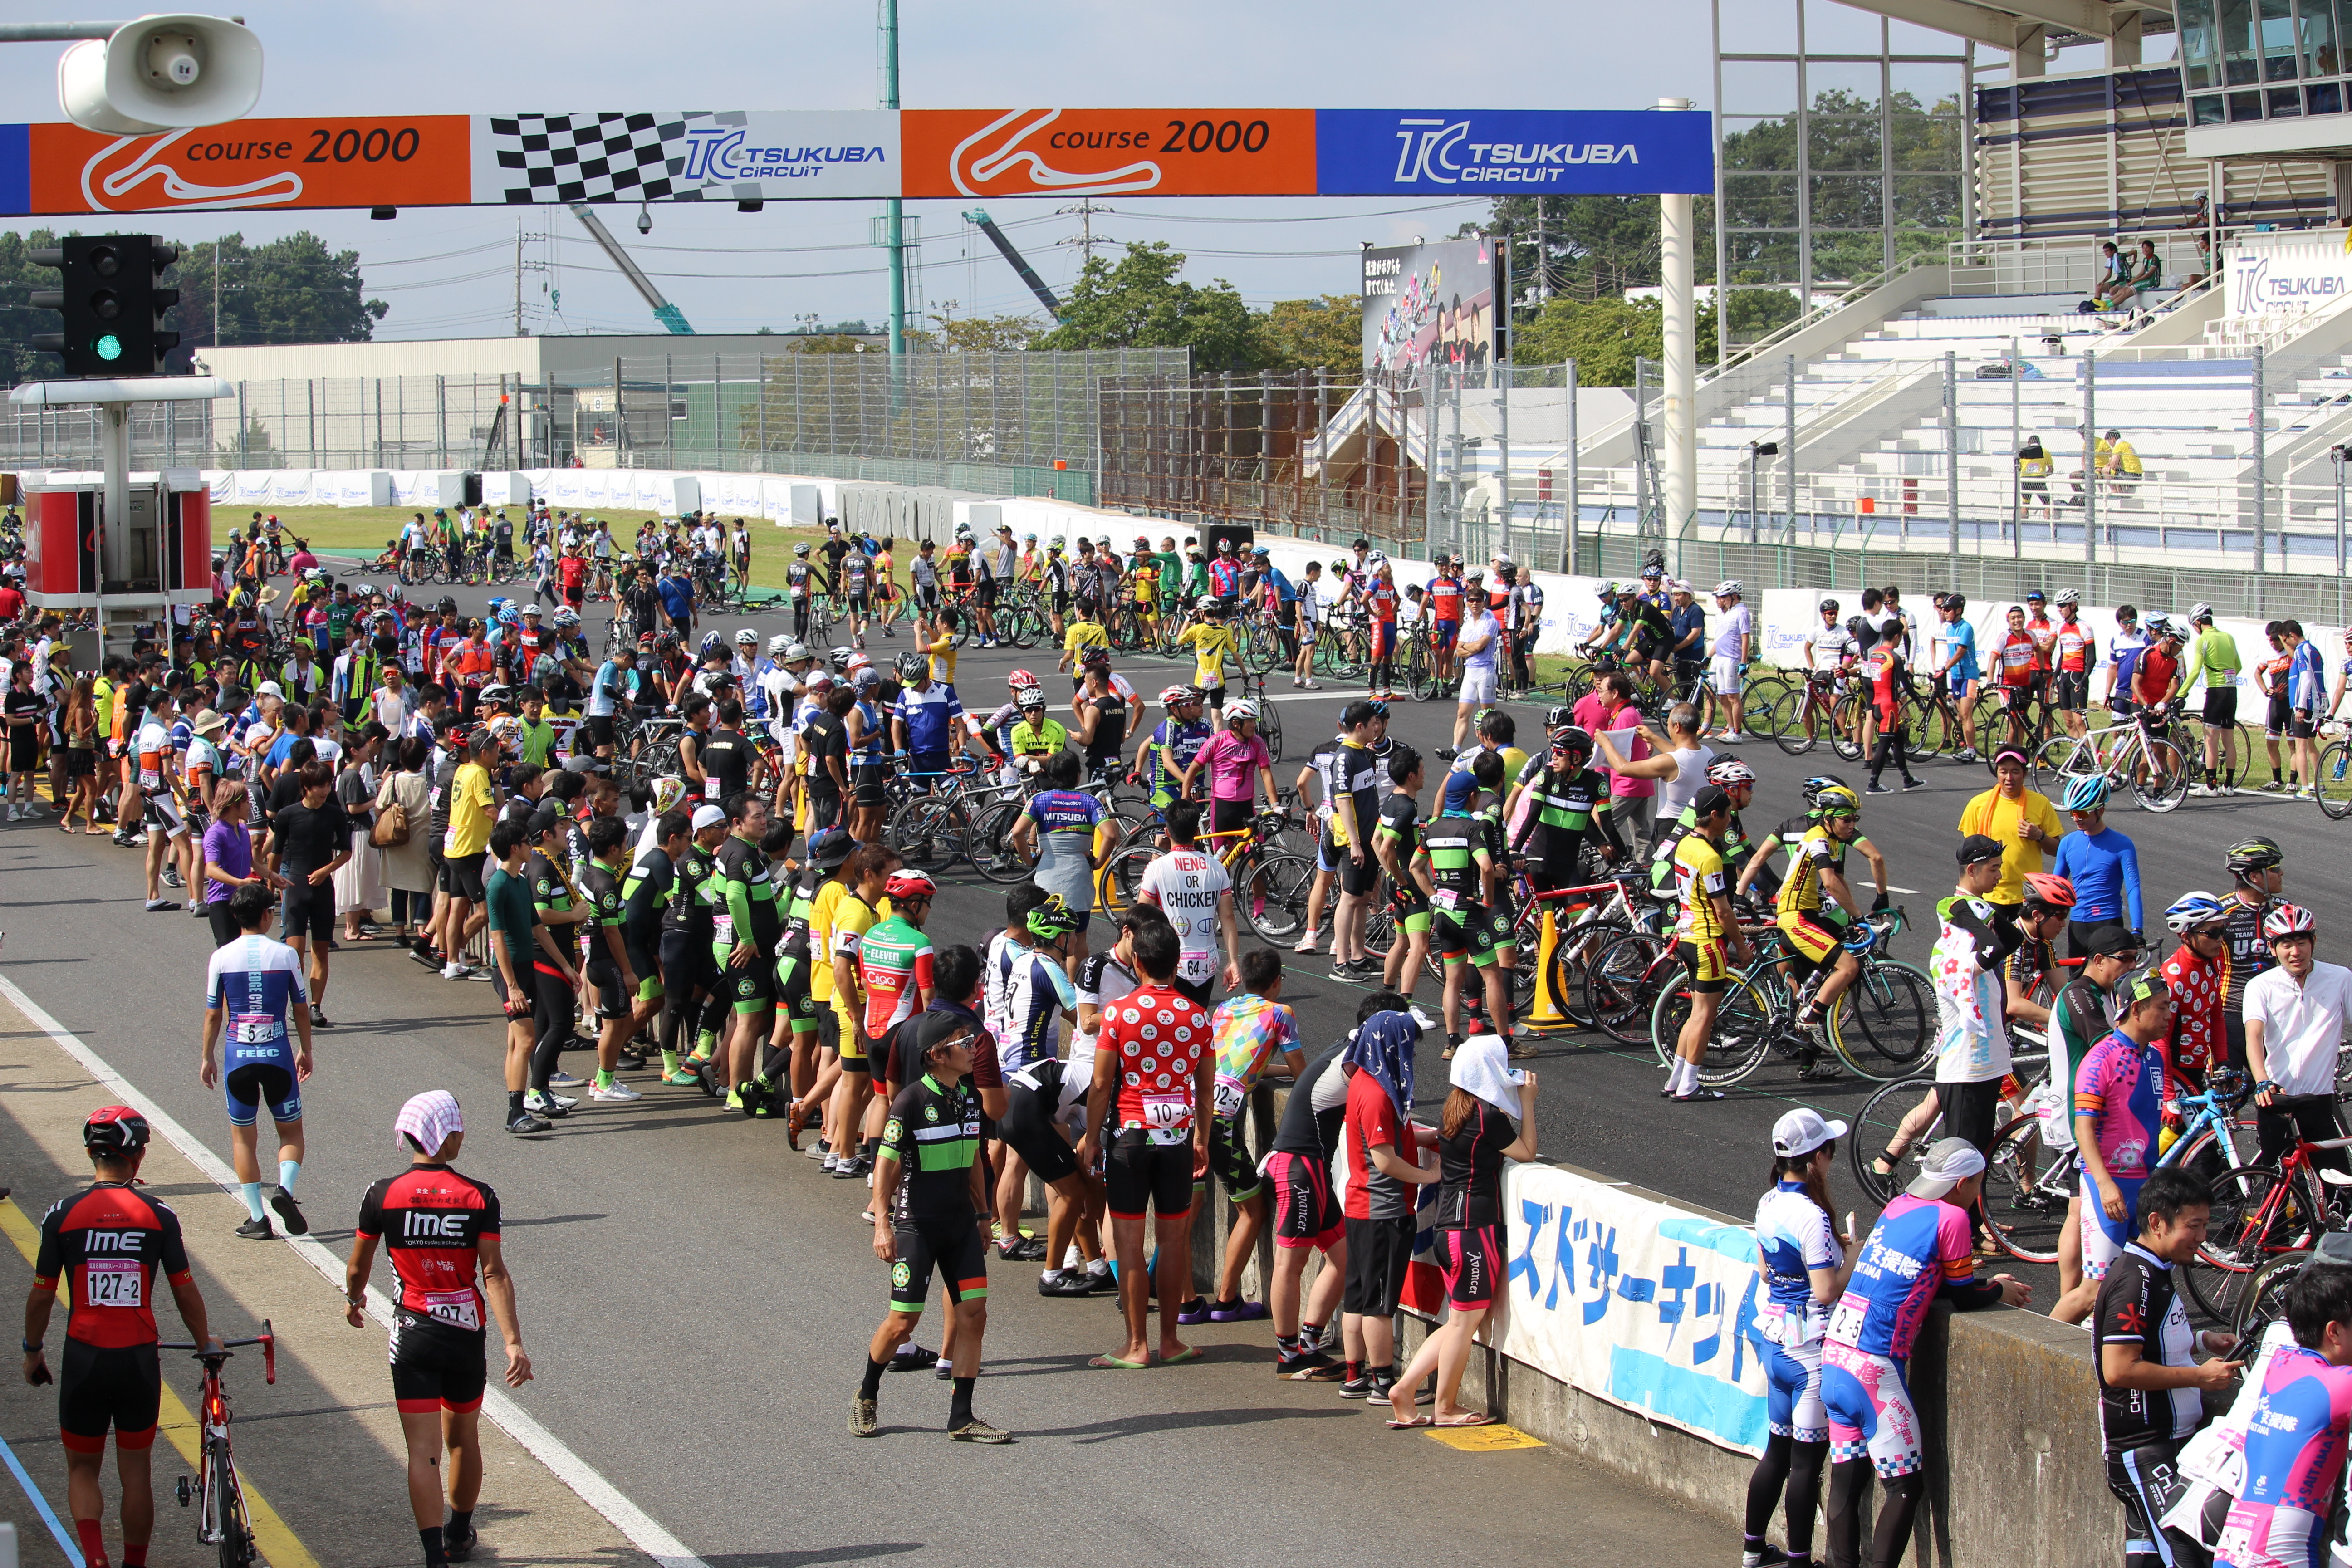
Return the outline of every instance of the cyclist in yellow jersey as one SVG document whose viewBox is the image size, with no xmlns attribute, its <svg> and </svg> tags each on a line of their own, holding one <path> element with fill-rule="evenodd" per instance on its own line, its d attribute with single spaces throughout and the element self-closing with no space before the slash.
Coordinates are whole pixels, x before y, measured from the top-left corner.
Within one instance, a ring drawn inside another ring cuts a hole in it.
<svg viewBox="0 0 2352 1568">
<path fill-rule="evenodd" d="M 1822 1026 L 1834 1001 L 1859 976 L 1860 958 L 1843 949 L 1840 930 L 1822 917 L 1825 898 L 1834 900 L 1852 921 L 1861 918 L 1858 903 L 1842 871 L 1843 849 L 1859 837 L 1860 799 L 1849 786 L 1828 785 L 1820 792 L 1811 811 L 1812 822 L 1790 851 L 1790 870 L 1779 893 L 1776 923 L 1790 945 L 1789 976 L 1793 989 L 1801 992 L 1811 976 L 1828 968 L 1801 1022 L 1806 1033 Z M 1818 1074 L 1811 1047 L 1804 1052 L 1801 1077 L 1833 1076 L 1835 1068 L 1826 1063 Z"/>
<path fill-rule="evenodd" d="M 1040 688 L 1031 687 L 1022 689 L 1016 699 L 1020 715 L 1008 732 L 1010 750 L 1022 772 L 1034 773 L 1044 763 L 1067 748 L 1069 733 L 1064 725 L 1046 716 L 1045 693 Z"/>
<path fill-rule="evenodd" d="M 1098 649 L 1108 656 L 1110 648 L 1108 632 L 1093 616 L 1093 606 L 1086 600 L 1077 600 L 1071 606 L 1071 620 L 1065 637 L 1065 652 L 1055 668 L 1072 673 L 1074 689 L 1084 682 L 1080 670 L 1089 651 Z"/>
<path fill-rule="evenodd" d="M 952 605 L 941 608 L 927 632 L 919 619 L 917 635 L 919 649 L 929 656 L 931 679 L 942 686 L 953 687 L 956 678 L 960 653 L 953 640 L 961 621 L 959 613 Z"/>
<path fill-rule="evenodd" d="M 1151 557 L 1138 555 L 1134 567 L 1126 579 L 1125 585 L 1131 590 L 1132 602 L 1138 615 L 1144 624 L 1148 637 L 1156 641 L 1159 610 L 1158 567 Z"/>
<path fill-rule="evenodd" d="M 814 967 L 834 970 L 829 994 L 837 1028 L 840 1077 L 825 1111 L 824 1124 L 828 1155 L 824 1163 L 828 1172 L 852 1176 L 866 1174 L 872 1162 L 860 1145 L 881 1131 L 863 1127 L 872 1099 L 874 1065 L 869 1059 L 858 1024 L 865 999 L 858 982 L 857 952 L 864 933 L 890 915 L 890 902 L 882 890 L 901 858 L 880 844 L 861 845 L 845 862 L 838 884 L 842 889 L 832 909 L 828 952 Z"/>
<path fill-rule="evenodd" d="M 1202 618 L 1176 634 L 1171 646 L 1177 647 L 1191 646 L 1194 651 L 1196 671 L 1193 684 L 1201 689 L 1209 705 L 1221 714 L 1224 704 L 1224 667 L 1227 657 L 1237 656 L 1237 637 L 1225 620 L 1226 606 L 1220 601 L 1204 596 L 1198 608 Z"/>
<path fill-rule="evenodd" d="M 1663 1095 L 1681 1102 L 1723 1099 L 1723 1092 L 1702 1084 L 1698 1071 L 1735 966 L 1748 962 L 1748 945 L 1731 910 L 1729 877 L 1719 848 L 1733 813 L 1729 795 L 1720 785 L 1705 785 L 1689 806 L 1696 826 L 1677 843 L 1673 862 L 1681 903 L 1676 923 L 1677 949 L 1689 975 L 1690 1013 L 1683 1026 Z"/>
</svg>

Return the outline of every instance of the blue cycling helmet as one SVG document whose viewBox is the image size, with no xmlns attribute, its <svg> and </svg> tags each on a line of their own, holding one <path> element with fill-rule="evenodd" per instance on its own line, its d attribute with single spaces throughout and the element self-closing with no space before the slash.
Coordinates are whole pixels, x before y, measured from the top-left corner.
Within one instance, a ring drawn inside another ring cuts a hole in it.
<svg viewBox="0 0 2352 1568">
<path fill-rule="evenodd" d="M 2194 890 L 2181 896 L 2166 909 L 2165 917 L 2167 928 L 2176 935 L 2184 935 L 2189 931 L 2226 919 L 2226 911 L 2221 900 L 2209 891 Z"/>
<path fill-rule="evenodd" d="M 503 596 L 493 596 L 488 600 L 487 606 L 489 612 L 495 616 L 505 608 L 510 601 Z"/>
<path fill-rule="evenodd" d="M 2105 809 L 2110 797 L 2109 785 L 2105 774 L 2094 774 L 2075 779 L 2067 786 L 2061 805 L 2067 812 L 2097 812 Z"/>
<path fill-rule="evenodd" d="M 517 626 L 520 622 L 521 615 L 518 607 L 509 603 L 500 607 L 497 613 L 497 618 L 502 626 Z"/>
</svg>

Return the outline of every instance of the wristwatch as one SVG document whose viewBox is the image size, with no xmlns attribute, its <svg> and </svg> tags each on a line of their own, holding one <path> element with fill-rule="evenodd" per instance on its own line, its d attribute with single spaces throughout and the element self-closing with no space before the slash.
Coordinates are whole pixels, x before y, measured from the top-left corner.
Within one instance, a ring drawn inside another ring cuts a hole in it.
<svg viewBox="0 0 2352 1568">
<path fill-rule="evenodd" d="M 20 1342 L 24 1353 L 28 1355 L 43 1353 L 44 1349 L 44 1342 L 32 1341 L 28 1339 L 22 1339 Z"/>
</svg>

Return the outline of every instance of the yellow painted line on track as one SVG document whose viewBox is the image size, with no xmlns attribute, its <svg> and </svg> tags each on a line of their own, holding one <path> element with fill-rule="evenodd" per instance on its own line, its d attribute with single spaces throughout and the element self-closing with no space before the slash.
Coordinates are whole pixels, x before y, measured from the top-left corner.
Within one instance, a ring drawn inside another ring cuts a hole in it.
<svg viewBox="0 0 2352 1568">
<path fill-rule="evenodd" d="M 247 1478 L 240 1472 L 239 1480 L 255 1543 L 270 1568 L 320 1568 L 320 1564 Z M 167 1380 L 163 1385 L 158 1426 L 193 1472 L 200 1468 L 199 1427 L 195 1418 Z M 40 1231 L 13 1198 L 0 1198 L 0 1226 L 30 1267 L 37 1262 Z M 170 1523 L 171 1514 L 158 1511 L 159 1526 Z"/>
</svg>

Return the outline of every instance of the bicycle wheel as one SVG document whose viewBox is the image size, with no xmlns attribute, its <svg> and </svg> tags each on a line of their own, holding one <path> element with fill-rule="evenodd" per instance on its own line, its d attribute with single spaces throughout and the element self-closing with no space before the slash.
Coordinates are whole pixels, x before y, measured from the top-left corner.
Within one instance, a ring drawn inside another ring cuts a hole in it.
<svg viewBox="0 0 2352 1568">
<path fill-rule="evenodd" d="M 1919 1154 L 1936 1141 L 1942 1119 L 1939 1111 L 1910 1138 L 1903 1138 L 1903 1121 L 1918 1109 L 1926 1095 L 1936 1087 L 1932 1077 L 1914 1077 L 1885 1085 L 1875 1091 L 1854 1117 L 1848 1141 L 1849 1162 L 1858 1184 L 1875 1205 L 1883 1207 L 1916 1176 Z M 1874 1163 L 1900 1140 L 1905 1145 L 1891 1174 L 1881 1175 Z"/>
<path fill-rule="evenodd" d="M 2294 1249 L 2275 1256 L 2257 1268 L 2237 1298 L 2235 1314 L 2226 1326 L 2242 1340 L 2253 1325 L 2275 1321 L 2284 1316 L 2285 1292 L 2311 1256 L 2307 1250 Z"/>
<path fill-rule="evenodd" d="M 1842 1060 L 1860 1076 L 1876 1081 L 1891 1081 L 1915 1071 L 1933 1040 L 1937 1018 L 1932 986 L 1925 974 L 1890 960 L 1866 962 L 1860 976 L 1839 998 L 1830 1019 L 1829 1040 Z"/>
<path fill-rule="evenodd" d="M 1259 737 L 1264 741 L 1273 760 L 1279 763 L 1283 756 L 1282 724 L 1279 707 L 1266 700 L 1262 679 L 1255 683 L 1256 689 L 1251 694 L 1259 714 L 1257 729 Z"/>
<path fill-rule="evenodd" d="M 1841 759 L 1850 763 L 1863 760 L 1863 747 L 1860 738 L 1860 725 L 1867 710 L 1860 692 L 1849 692 L 1837 700 L 1833 711 L 1832 732 L 1832 749 Z"/>
<path fill-rule="evenodd" d="M 907 867 L 928 873 L 944 871 L 967 856 L 970 835 L 968 819 L 959 803 L 932 795 L 918 795 L 903 803 L 892 813 L 885 828 L 885 843 L 901 855 Z"/>
<path fill-rule="evenodd" d="M 1732 975 L 1729 980 L 1697 1068 L 1701 1083 L 1711 1088 L 1725 1088 L 1742 1080 L 1764 1060 L 1771 1037 L 1772 1008 L 1768 1001 L 1745 975 Z M 1661 1066 L 1669 1065 L 1675 1054 L 1675 1043 L 1690 1012 L 1691 993 L 1686 980 L 1679 976 L 1660 989 L 1651 1013 L 1651 1040 Z"/>
<path fill-rule="evenodd" d="M 1116 922 L 1134 902 L 1146 871 L 1160 852 L 1150 844 L 1132 844 L 1117 850 L 1097 876 L 1097 901 L 1098 910 Z"/>
<path fill-rule="evenodd" d="M 1027 881 L 1032 870 L 1031 863 L 1009 842 L 1011 830 L 1024 808 L 1025 802 L 1013 798 L 976 809 L 969 837 L 968 856 L 978 873 L 988 881 L 1003 885 Z"/>
<path fill-rule="evenodd" d="M 256 1554 L 241 1492 L 225 1438 L 207 1438 L 202 1460 L 205 1473 L 205 1495 L 213 1516 L 210 1534 L 215 1545 L 217 1568 L 249 1568 Z"/>
<path fill-rule="evenodd" d="M 2176 809 L 2186 797 L 2189 781 L 2188 766 L 2179 748 L 2169 742 L 2153 738 L 2145 743 L 2144 754 L 2134 763 L 2131 791 L 2139 806 L 2153 814 L 2167 814 Z"/>
<path fill-rule="evenodd" d="M 1309 858 L 1296 855 L 1275 855 L 1259 861 L 1245 873 L 1236 891 L 1236 900 L 1244 921 L 1263 941 L 1275 945 L 1295 944 L 1306 932 L 1306 911 L 1317 868 Z"/>
<path fill-rule="evenodd" d="M 2231 1322 L 2259 1268 L 2283 1253 L 2309 1247 L 2326 1226 L 2325 1208 L 2304 1182 L 2287 1180 L 2276 1167 L 2255 1165 L 2231 1170 L 2212 1184 L 2213 1203 L 2206 1239 L 2183 1271 L 2184 1281 L 2199 1308 L 2216 1321 Z"/>
<path fill-rule="evenodd" d="M 2315 783 L 2319 806 L 2330 820 L 2342 820 L 2352 814 L 2352 748 L 2341 740 L 2330 743 L 2319 755 Z"/>
<path fill-rule="evenodd" d="M 1612 1038 L 1624 1045 L 1638 1045 L 1645 1038 L 1654 989 L 1675 973 L 1666 940 L 1645 932 L 1628 932 L 1601 947 L 1586 969 L 1581 988 L 1585 1016 Z"/>
<path fill-rule="evenodd" d="M 2045 1179 L 2053 1168 L 2052 1153 L 2042 1148 L 2040 1121 L 2030 1117 L 2014 1120 L 1995 1138 L 1989 1152 L 1981 1205 L 1982 1221 L 2000 1247 L 2024 1263 L 2055 1263 L 2068 1208 L 2063 1196 L 2051 1190 Z"/>
<path fill-rule="evenodd" d="M 1580 1026 L 1592 1026 L 1593 1020 L 1586 1001 L 1587 984 L 1592 963 L 1609 945 L 1630 931 L 1628 927 L 1613 921 L 1595 921 L 1588 924 L 1572 927 L 1559 935 L 1549 957 L 1549 984 L 1552 996 L 1563 1014 Z M 1522 944 L 1527 948 L 1538 949 L 1540 942 Z"/>
<path fill-rule="evenodd" d="M 1405 661 L 1404 677 L 1412 699 L 1418 703 L 1434 700 L 1440 693 L 1440 687 L 1425 637 L 1416 637 L 1412 639 Z"/>
<path fill-rule="evenodd" d="M 1784 688 L 1773 700 L 1766 724 L 1775 742 L 1787 755 L 1802 755 L 1811 752 L 1818 741 L 1818 731 L 1825 717 L 1819 704 L 1811 701 L 1809 689 L 1793 686 Z"/>
</svg>

